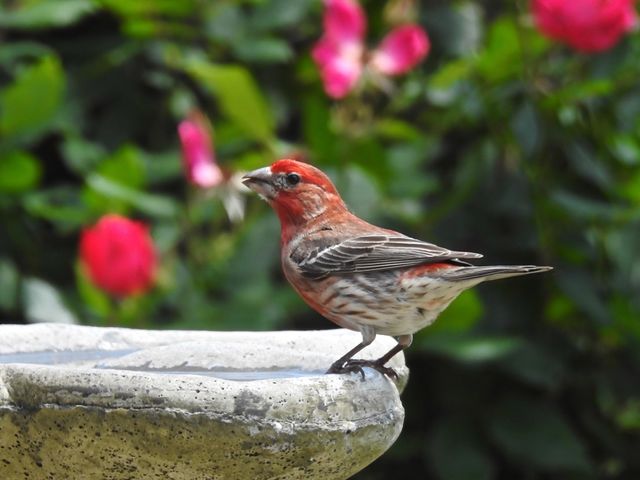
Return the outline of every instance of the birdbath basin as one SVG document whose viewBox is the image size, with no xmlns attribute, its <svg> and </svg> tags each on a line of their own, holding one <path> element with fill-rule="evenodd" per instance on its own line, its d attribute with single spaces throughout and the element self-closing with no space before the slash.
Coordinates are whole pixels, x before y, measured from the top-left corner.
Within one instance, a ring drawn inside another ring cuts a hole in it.
<svg viewBox="0 0 640 480">
<path fill-rule="evenodd" d="M 360 341 L 360 334 L 344 330 L 288 332 L 240 332 L 158 331 L 51 324 L 30 325 L 0 325 L 0 478 L 207 479 L 346 479 L 387 451 L 400 433 L 404 416 L 399 394 L 409 375 L 401 354 L 389 363 L 400 374 L 395 383 L 372 369 L 365 369 L 365 380 L 359 374 L 327 375 L 322 372 L 337 358 Z M 377 358 L 394 345 L 393 339 L 382 337 L 364 351 L 362 358 Z"/>
</svg>

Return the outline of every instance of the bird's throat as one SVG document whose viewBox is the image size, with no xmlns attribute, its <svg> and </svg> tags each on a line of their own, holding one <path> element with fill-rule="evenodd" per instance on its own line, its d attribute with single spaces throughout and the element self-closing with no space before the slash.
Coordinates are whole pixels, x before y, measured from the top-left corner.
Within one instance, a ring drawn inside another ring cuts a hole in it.
<svg viewBox="0 0 640 480">
<path fill-rule="evenodd" d="M 280 195 L 272 204 L 279 218 L 281 225 L 281 238 L 282 242 L 288 242 L 301 227 L 315 221 L 320 217 L 324 215 L 331 214 L 336 211 L 347 211 L 346 207 L 342 201 L 336 202 L 326 202 L 322 197 L 314 195 L 309 195 L 290 197 Z"/>
</svg>

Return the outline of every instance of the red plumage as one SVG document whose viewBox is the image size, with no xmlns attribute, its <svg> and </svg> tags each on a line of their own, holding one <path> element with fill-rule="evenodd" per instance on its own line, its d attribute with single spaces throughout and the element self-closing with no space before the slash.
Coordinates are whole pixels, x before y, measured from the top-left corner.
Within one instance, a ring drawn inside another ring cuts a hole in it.
<svg viewBox="0 0 640 480">
<path fill-rule="evenodd" d="M 316 167 L 293 160 L 285 159 L 245 175 L 244 183 L 263 197 L 276 211 L 281 223 L 281 262 L 286 278 L 305 301 L 320 314 L 342 327 L 362 332 L 363 341 L 335 362 L 329 370 L 330 374 L 361 370 L 365 365 L 391 376 L 396 374 L 384 364 L 394 355 L 411 344 L 413 334 L 432 323 L 443 310 L 463 291 L 483 281 L 545 271 L 551 267 L 525 266 L 473 266 L 465 260 L 481 258 L 477 253 L 450 250 L 406 236 L 398 232 L 373 225 L 350 213 L 331 180 Z M 352 356 L 372 342 L 378 333 L 397 337 L 398 345 L 376 361 L 353 360 Z"/>
</svg>

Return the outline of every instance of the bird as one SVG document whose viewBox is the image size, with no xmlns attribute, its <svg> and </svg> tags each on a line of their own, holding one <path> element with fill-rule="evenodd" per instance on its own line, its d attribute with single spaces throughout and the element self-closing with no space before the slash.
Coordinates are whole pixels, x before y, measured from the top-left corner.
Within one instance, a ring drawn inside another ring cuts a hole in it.
<svg viewBox="0 0 640 480">
<path fill-rule="evenodd" d="M 281 225 L 281 264 L 286 279 L 307 304 L 321 315 L 341 327 L 362 333 L 362 341 L 330 365 L 327 373 L 359 373 L 365 378 L 363 367 L 369 367 L 391 378 L 397 378 L 397 372 L 386 365 L 391 358 L 411 345 L 415 333 L 432 324 L 443 310 L 463 291 L 485 281 L 549 271 L 553 267 L 530 265 L 507 265 L 477 266 L 468 262 L 483 257 L 479 253 L 450 250 L 367 222 L 351 212 L 328 176 L 314 165 L 286 158 L 245 174 L 242 179 L 243 184 L 255 192 L 275 210 Z M 398 343 L 390 350 L 376 360 L 354 359 L 355 355 L 373 342 L 377 335 L 393 336 Z"/>
</svg>

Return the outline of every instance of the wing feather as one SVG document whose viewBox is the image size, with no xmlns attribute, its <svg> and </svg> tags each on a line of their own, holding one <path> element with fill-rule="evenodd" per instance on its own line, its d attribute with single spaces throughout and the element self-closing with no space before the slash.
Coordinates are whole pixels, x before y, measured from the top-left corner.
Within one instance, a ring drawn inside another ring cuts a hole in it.
<svg viewBox="0 0 640 480">
<path fill-rule="evenodd" d="M 442 247 L 405 236 L 381 235 L 368 235 L 349 239 L 313 250 L 308 256 L 301 258 L 293 258 L 302 272 L 307 276 L 318 277 L 335 274 L 379 271 L 414 266 L 426 263 L 435 263 L 447 260 L 468 259 L 482 258 L 482 255 L 471 252 L 453 251 Z"/>
</svg>

